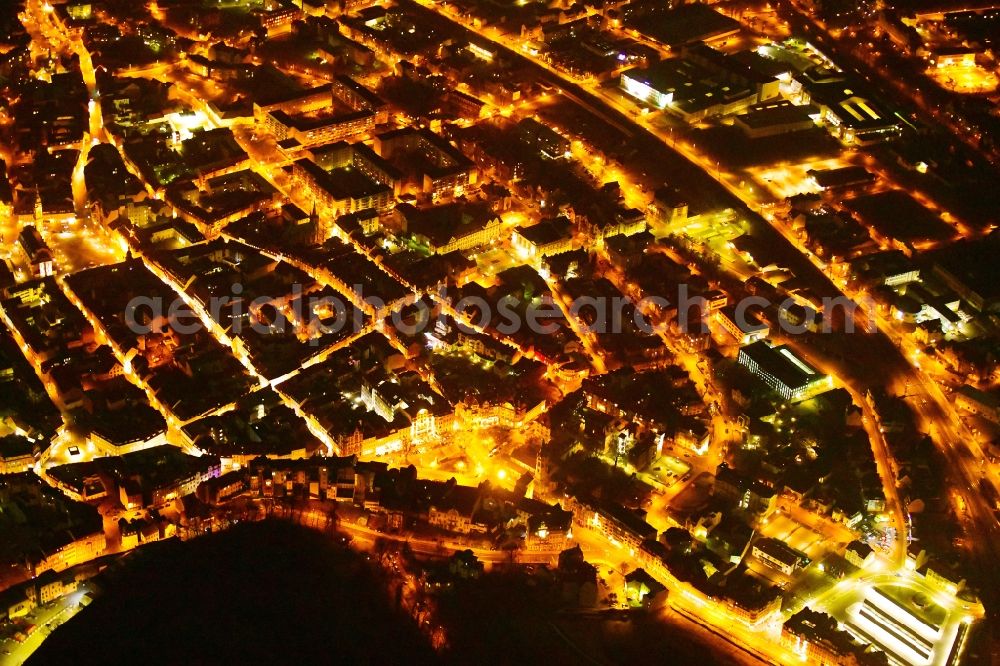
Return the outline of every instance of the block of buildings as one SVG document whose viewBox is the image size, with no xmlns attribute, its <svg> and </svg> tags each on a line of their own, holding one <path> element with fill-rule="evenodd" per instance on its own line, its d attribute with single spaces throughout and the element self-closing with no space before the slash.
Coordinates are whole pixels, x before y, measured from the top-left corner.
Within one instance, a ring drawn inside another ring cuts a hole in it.
<svg viewBox="0 0 1000 666">
<path fill-rule="evenodd" d="M 338 141 L 368 132 L 387 120 L 387 107 L 376 95 L 348 77 L 341 75 L 333 82 L 278 101 L 262 104 L 254 103 L 254 117 L 259 124 L 279 141 L 294 139 L 304 146 L 311 146 Z"/>
<path fill-rule="evenodd" d="M 629 604 L 635 607 L 650 608 L 661 608 L 666 602 L 668 591 L 666 587 L 643 569 L 637 568 L 627 573 L 625 577 L 625 597 Z"/>
<path fill-rule="evenodd" d="M 413 241 L 427 248 L 430 253 L 442 255 L 457 251 L 463 251 L 496 243 L 502 238 L 503 226 L 501 219 L 487 203 L 452 202 L 443 205 L 426 207 L 419 207 L 406 203 L 399 205 L 395 211 L 401 227 L 401 231 Z"/>
<path fill-rule="evenodd" d="M 869 663 L 878 663 L 876 659 L 869 661 L 866 657 L 864 644 L 856 641 L 850 633 L 839 628 L 837 620 L 827 614 L 806 608 L 791 616 L 782 626 L 780 643 L 800 656 L 805 663 L 812 664 L 822 664 L 834 666 L 850 666 Z"/>
<path fill-rule="evenodd" d="M 477 182 L 478 172 L 473 162 L 443 138 L 427 129 L 417 129 L 409 127 L 383 133 L 375 137 L 373 144 L 374 151 L 403 173 L 405 186 L 417 192 L 425 193 L 434 198 L 460 196 Z"/>
</svg>

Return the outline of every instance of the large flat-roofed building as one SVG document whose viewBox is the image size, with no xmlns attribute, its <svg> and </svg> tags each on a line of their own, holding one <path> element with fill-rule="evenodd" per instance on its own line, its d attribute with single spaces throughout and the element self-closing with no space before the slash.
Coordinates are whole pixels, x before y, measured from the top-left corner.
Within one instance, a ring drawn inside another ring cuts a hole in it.
<svg viewBox="0 0 1000 666">
<path fill-rule="evenodd" d="M 752 51 L 741 51 L 731 55 L 715 49 L 702 42 L 698 42 L 684 47 L 681 54 L 684 59 L 705 69 L 721 82 L 740 88 L 750 88 L 755 94 L 759 102 L 778 97 L 780 93 L 780 76 L 787 75 L 785 67 Z"/>
<path fill-rule="evenodd" d="M 654 66 L 647 68 L 636 68 L 628 70 L 621 75 L 621 87 L 630 95 L 659 109 L 664 109 L 673 101 L 675 92 L 678 86 L 683 85 L 684 79 L 676 73 L 673 67 L 658 67 Z"/>
<path fill-rule="evenodd" d="M 864 166 L 850 166 L 828 169 L 808 170 L 807 174 L 822 190 L 831 190 L 843 188 L 867 186 L 875 182 L 875 177 Z"/>
<path fill-rule="evenodd" d="M 903 130 L 899 117 L 865 94 L 862 84 L 845 77 L 836 76 L 813 82 L 807 78 L 802 82 L 811 103 L 819 109 L 821 119 L 835 136 L 845 143 L 866 145 L 895 138 Z"/>
<path fill-rule="evenodd" d="M 787 101 L 776 101 L 750 107 L 746 113 L 739 114 L 734 117 L 734 125 L 750 138 L 759 138 L 806 130 L 816 127 L 816 121 L 819 117 L 819 109 L 813 105 L 795 105 Z"/>
<path fill-rule="evenodd" d="M 521 120 L 517 127 L 517 134 L 521 140 L 545 156 L 551 158 L 557 158 L 562 157 L 570 151 L 571 145 L 569 140 L 551 128 L 529 117 Z"/>
<path fill-rule="evenodd" d="M 798 357 L 785 345 L 774 347 L 762 340 L 740 348 L 738 362 L 744 366 L 785 399 L 791 401 L 805 400 L 833 388 L 832 377 L 821 373 Z"/>
<path fill-rule="evenodd" d="M 699 41 L 708 41 L 722 39 L 739 33 L 740 23 L 704 4 L 694 3 L 677 6 L 654 1 L 628 3 L 621 10 L 624 24 L 630 29 L 640 33 L 648 39 L 672 47 Z"/>
<path fill-rule="evenodd" d="M 933 274 L 973 307 L 981 312 L 1000 312 L 1000 262 L 995 261 L 1000 254 L 1000 232 L 995 231 L 986 237 L 974 240 L 963 240 L 932 253 Z"/>
<path fill-rule="evenodd" d="M 850 277 L 868 285 L 876 285 L 883 284 L 890 287 L 896 287 L 920 280 L 920 268 L 900 250 L 887 250 L 857 257 L 850 262 Z M 961 296 L 969 300 L 967 296 L 963 294 L 951 284 L 947 284 Z M 962 243 L 957 243 L 950 247 L 958 247 Z"/>
<path fill-rule="evenodd" d="M 621 74 L 620 87 L 631 96 L 658 109 L 666 109 L 690 122 L 694 122 L 710 116 L 731 114 L 778 96 L 780 83 L 777 77 L 751 60 L 721 53 L 703 44 L 699 44 L 686 49 L 680 57 L 668 59 L 644 68 L 633 68 Z"/>
</svg>

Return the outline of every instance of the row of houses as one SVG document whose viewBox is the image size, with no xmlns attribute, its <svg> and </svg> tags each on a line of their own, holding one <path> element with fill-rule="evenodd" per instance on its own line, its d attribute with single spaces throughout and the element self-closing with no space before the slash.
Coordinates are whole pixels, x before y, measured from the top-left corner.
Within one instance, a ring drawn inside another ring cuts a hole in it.
<svg viewBox="0 0 1000 666">
<path fill-rule="evenodd" d="M 0 622 L 7 620 L 14 620 L 25 616 L 37 607 L 54 601 L 77 590 L 84 577 L 65 572 L 61 573 L 49 571 L 25 583 L 11 588 L 0 593 Z"/>
<path fill-rule="evenodd" d="M 301 461 L 257 459 L 245 470 L 234 472 L 207 482 L 199 491 L 199 496 L 212 503 L 222 503 L 244 492 L 263 499 L 302 496 L 330 502 L 347 503 L 385 517 L 386 528 L 395 532 L 420 524 L 453 534 L 477 536 L 484 539 L 505 540 L 513 539 L 527 551 L 555 554 L 563 550 L 572 531 L 572 512 L 484 482 L 478 486 L 461 486 L 453 478 L 446 481 L 435 481 L 418 478 L 415 467 L 392 468 L 386 463 L 359 461 L 356 456 L 316 458 Z"/>
</svg>

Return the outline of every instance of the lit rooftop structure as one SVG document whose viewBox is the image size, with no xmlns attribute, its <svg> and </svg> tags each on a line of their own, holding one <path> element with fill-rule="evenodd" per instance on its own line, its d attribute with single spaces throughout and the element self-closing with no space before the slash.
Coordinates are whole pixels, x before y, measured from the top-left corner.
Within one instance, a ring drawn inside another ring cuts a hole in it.
<svg viewBox="0 0 1000 666">
<path fill-rule="evenodd" d="M 645 68 L 633 68 L 622 73 L 620 86 L 628 94 L 659 109 L 668 109 L 691 122 L 710 116 L 734 113 L 776 97 L 779 93 L 780 80 L 756 62 L 722 53 L 704 44 L 698 44 L 684 49 L 680 57 L 662 61 Z"/>
<path fill-rule="evenodd" d="M 811 80 L 812 75 L 807 72 L 802 82 L 812 104 L 819 108 L 822 120 L 830 127 L 831 132 L 845 143 L 869 144 L 890 139 L 898 136 L 902 129 L 900 117 L 884 107 L 882 103 L 871 99 L 864 90 L 861 83 L 838 75 L 819 80 Z"/>
<path fill-rule="evenodd" d="M 832 378 L 821 373 L 794 354 L 791 349 L 783 345 L 775 347 L 762 340 L 740 348 L 738 362 L 746 367 L 766 384 L 780 394 L 784 399 L 795 402 L 808 399 L 833 388 Z"/>
</svg>

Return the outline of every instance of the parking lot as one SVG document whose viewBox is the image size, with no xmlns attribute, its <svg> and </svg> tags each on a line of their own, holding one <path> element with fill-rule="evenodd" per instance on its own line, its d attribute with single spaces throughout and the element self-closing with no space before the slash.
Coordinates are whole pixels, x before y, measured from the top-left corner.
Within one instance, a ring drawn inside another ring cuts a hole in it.
<svg viewBox="0 0 1000 666">
<path fill-rule="evenodd" d="M 766 523 L 761 526 L 760 532 L 766 536 L 772 537 L 784 542 L 793 548 L 805 554 L 811 559 L 819 559 L 825 554 L 824 537 L 818 533 L 799 523 L 781 512 L 777 512 L 768 518 Z"/>
</svg>

